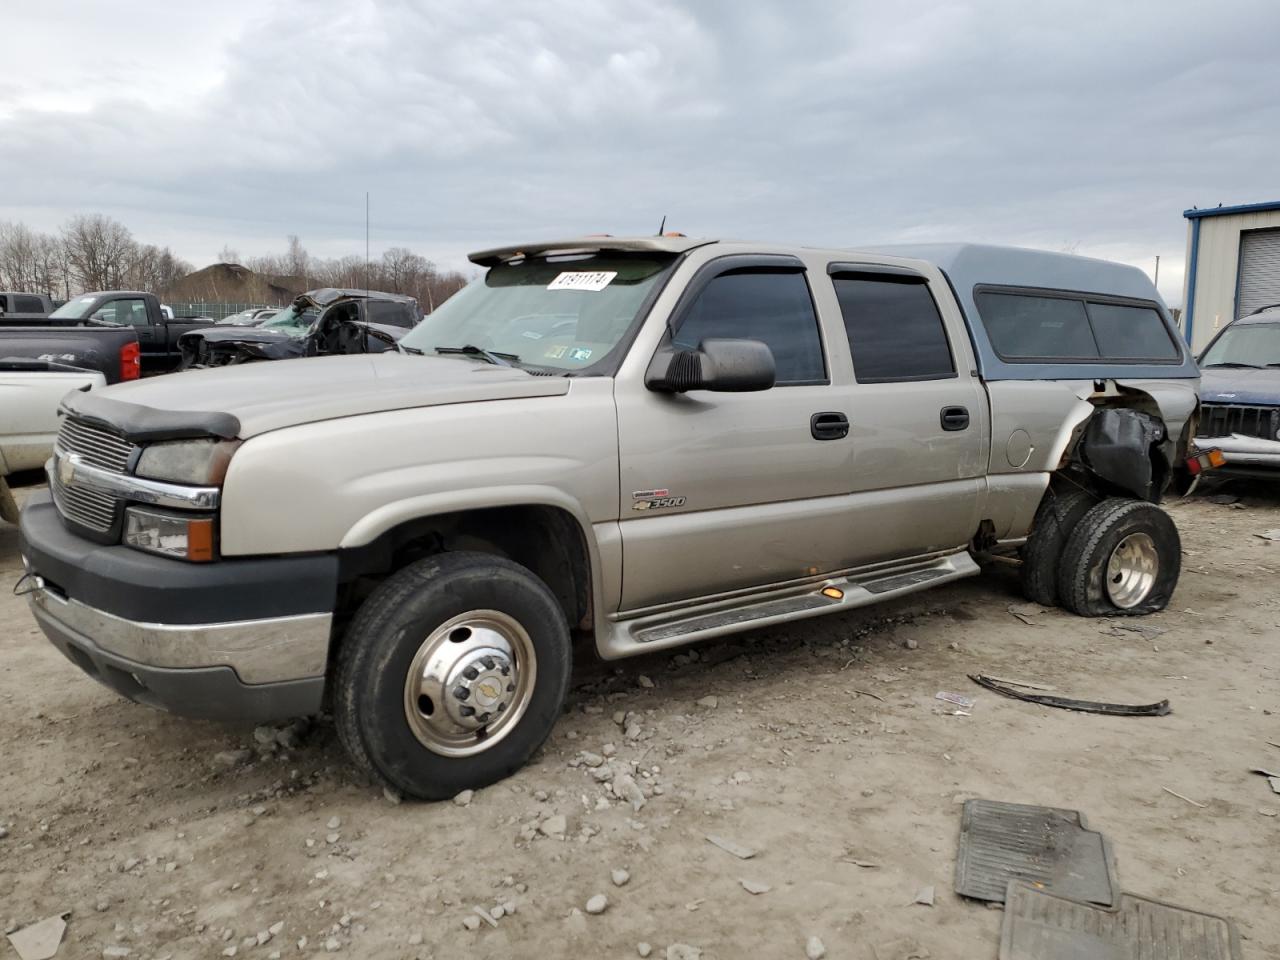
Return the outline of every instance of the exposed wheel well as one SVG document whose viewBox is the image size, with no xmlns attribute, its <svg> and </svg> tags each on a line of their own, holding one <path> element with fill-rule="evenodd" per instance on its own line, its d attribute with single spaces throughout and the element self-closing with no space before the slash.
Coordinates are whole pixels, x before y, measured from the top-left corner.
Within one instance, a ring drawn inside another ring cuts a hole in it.
<svg viewBox="0 0 1280 960">
<path fill-rule="evenodd" d="M 341 551 L 337 616 L 340 622 L 347 620 L 382 579 L 414 561 L 436 553 L 461 550 L 490 553 L 509 559 L 529 569 L 551 589 L 571 626 L 583 631 L 592 629 L 592 592 L 590 558 L 585 535 L 577 519 L 564 509 L 542 505 L 519 505 L 448 513 L 410 520 L 387 531 L 368 545 Z"/>
</svg>

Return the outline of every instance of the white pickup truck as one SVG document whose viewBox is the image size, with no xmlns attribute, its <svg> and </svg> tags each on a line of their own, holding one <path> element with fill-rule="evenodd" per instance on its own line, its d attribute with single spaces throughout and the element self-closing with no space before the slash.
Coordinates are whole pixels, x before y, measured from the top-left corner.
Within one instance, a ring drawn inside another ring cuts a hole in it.
<svg viewBox="0 0 1280 960">
<path fill-rule="evenodd" d="M 96 390 L 106 385 L 137 378 L 140 372 L 138 341 L 132 327 L 33 327 L 17 326 L 0 329 L 0 520 L 17 523 L 17 513 L 6 478 L 21 471 L 40 469 L 51 455 L 59 425 L 58 411 L 61 400 L 71 392 Z"/>
<path fill-rule="evenodd" d="M 37 361 L 30 362 L 27 369 L 14 369 L 16 364 L 0 361 L 0 519 L 16 524 L 19 515 L 5 478 L 21 471 L 41 469 L 50 455 L 59 426 L 58 409 L 61 399 L 71 391 L 96 389 L 106 385 L 104 374 L 97 371 L 51 369 Z"/>
</svg>

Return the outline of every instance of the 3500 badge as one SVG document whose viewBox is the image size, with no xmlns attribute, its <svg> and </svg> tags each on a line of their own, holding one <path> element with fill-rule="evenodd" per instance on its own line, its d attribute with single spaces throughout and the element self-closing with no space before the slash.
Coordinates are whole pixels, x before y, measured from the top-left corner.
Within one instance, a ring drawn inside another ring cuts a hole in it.
<svg viewBox="0 0 1280 960">
<path fill-rule="evenodd" d="M 673 496 L 667 495 L 667 491 L 643 491 L 632 495 L 636 498 L 633 504 L 633 511 L 645 511 L 679 507 L 685 504 L 686 498 L 682 496 Z"/>
</svg>

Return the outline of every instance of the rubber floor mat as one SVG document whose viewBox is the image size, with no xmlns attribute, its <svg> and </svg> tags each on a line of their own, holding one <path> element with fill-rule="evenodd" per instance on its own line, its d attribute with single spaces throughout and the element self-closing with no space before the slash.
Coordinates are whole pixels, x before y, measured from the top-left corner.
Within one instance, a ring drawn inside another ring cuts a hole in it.
<svg viewBox="0 0 1280 960">
<path fill-rule="evenodd" d="M 1117 906 L 1110 909 L 1077 902 L 1015 881 L 1008 886 L 1003 922 L 999 960 L 1242 960 L 1239 934 L 1232 920 L 1129 894 L 1120 894 Z"/>
<path fill-rule="evenodd" d="M 955 881 L 956 893 L 975 899 L 1003 903 L 1010 880 L 1023 880 L 1075 900 L 1112 906 L 1118 893 L 1110 848 L 1102 834 L 1088 830 L 1082 815 L 1077 811 L 976 799 L 964 803 Z"/>
</svg>

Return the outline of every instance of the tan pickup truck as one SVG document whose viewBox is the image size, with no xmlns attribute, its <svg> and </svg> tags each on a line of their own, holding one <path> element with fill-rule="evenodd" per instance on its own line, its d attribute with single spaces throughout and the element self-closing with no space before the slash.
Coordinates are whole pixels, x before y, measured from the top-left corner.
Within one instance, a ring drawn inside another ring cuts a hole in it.
<svg viewBox="0 0 1280 960">
<path fill-rule="evenodd" d="M 1066 255 L 973 245 L 842 250 L 664 237 L 593 237 L 488 250 L 471 256 L 486 272 L 403 337 L 398 352 L 202 370 L 74 396 L 67 401 L 45 496 L 31 496 L 20 519 L 29 599 L 43 631 L 78 667 L 131 699 L 190 715 L 259 721 L 331 710 L 350 755 L 379 780 L 411 796 L 440 799 L 515 771 L 547 737 L 564 704 L 576 638 L 608 660 L 874 603 L 979 573 L 978 557 L 1020 556 L 1027 595 L 1089 616 L 1151 613 L 1167 605 L 1179 575 L 1179 534 L 1157 503 L 1168 489 L 1185 489 L 1199 372 L 1146 275 L 1131 267 Z"/>
</svg>

